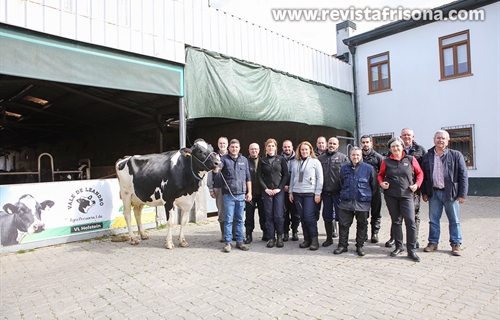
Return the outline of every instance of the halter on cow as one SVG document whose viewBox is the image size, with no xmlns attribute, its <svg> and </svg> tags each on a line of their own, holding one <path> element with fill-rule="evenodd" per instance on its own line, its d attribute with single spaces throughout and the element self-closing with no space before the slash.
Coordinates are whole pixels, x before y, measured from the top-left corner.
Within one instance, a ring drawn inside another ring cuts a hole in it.
<svg viewBox="0 0 500 320">
<path fill-rule="evenodd" d="M 197 139 L 192 147 L 158 154 L 129 156 L 119 160 L 115 165 L 120 187 L 120 194 L 124 205 L 123 212 L 128 228 L 131 245 L 139 243 L 132 231 L 131 220 L 131 207 L 133 206 L 139 234 L 142 240 L 149 239 L 144 231 L 141 220 L 141 212 L 144 205 L 153 206 L 163 205 L 167 214 L 168 226 L 166 245 L 167 249 L 173 249 L 171 230 L 173 226 L 173 220 L 170 212 L 175 206 L 181 209 L 181 224 L 179 238 L 179 246 L 184 247 L 188 246 L 183 233 L 183 229 L 186 223 L 185 214 L 189 212 L 194 204 L 196 193 L 201 185 L 201 181 L 207 172 L 219 168 L 220 162 L 211 145 L 206 143 L 203 139 Z"/>
</svg>

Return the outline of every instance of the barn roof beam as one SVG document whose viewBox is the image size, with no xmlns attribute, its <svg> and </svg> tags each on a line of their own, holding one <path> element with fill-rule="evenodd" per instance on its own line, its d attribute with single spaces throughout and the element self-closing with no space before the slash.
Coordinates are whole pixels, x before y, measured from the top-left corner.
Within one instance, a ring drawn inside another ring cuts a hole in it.
<svg viewBox="0 0 500 320">
<path fill-rule="evenodd" d="M 125 111 L 136 114 L 149 119 L 154 120 L 153 116 L 149 114 L 130 108 L 113 102 L 107 100 L 81 91 L 59 83 L 51 83 L 51 85 L 62 89 L 85 97 L 96 101 L 110 106 Z"/>
</svg>

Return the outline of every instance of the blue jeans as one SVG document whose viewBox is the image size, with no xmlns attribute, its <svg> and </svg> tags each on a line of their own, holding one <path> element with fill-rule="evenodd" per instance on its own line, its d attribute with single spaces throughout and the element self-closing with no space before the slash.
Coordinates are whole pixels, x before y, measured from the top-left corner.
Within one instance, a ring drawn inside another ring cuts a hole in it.
<svg viewBox="0 0 500 320">
<path fill-rule="evenodd" d="M 434 244 L 438 244 L 440 237 L 440 221 L 442 216 L 443 208 L 444 207 L 449 223 L 450 243 L 462 244 L 462 235 L 461 235 L 459 218 L 460 212 L 460 208 L 458 200 L 450 201 L 445 200 L 444 190 L 433 190 L 433 196 L 429 198 L 429 210 L 430 228 L 428 242 Z"/>
<path fill-rule="evenodd" d="M 318 230 L 316 216 L 315 214 L 316 204 L 314 200 L 314 195 L 303 195 L 299 193 L 293 193 L 295 205 L 300 216 L 300 221 L 302 225 L 303 231 L 304 240 L 309 241 L 313 237 L 318 237 Z"/>
<path fill-rule="evenodd" d="M 243 242 L 244 237 L 243 234 L 244 221 L 243 220 L 244 214 L 245 200 L 245 195 L 243 194 L 234 196 L 225 194 L 223 196 L 224 203 L 225 217 L 224 225 L 225 243 L 232 243 L 233 235 L 232 236 L 233 224 L 233 219 L 236 224 L 235 230 L 236 236 L 236 242 Z"/>
</svg>

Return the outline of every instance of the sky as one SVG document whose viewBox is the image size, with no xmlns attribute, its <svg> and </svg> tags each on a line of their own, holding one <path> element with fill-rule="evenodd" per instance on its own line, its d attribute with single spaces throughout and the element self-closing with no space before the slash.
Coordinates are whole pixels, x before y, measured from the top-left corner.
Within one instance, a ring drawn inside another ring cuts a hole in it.
<svg viewBox="0 0 500 320">
<path fill-rule="evenodd" d="M 211 7 L 215 8 L 266 28 L 328 54 L 336 54 L 336 24 L 343 21 L 344 19 L 333 21 L 327 13 L 324 21 L 307 21 L 303 19 L 299 21 L 278 21 L 273 19 L 272 9 L 317 9 L 321 12 L 327 12 L 344 9 L 352 10 L 363 10 L 367 8 L 373 10 L 382 9 L 386 7 L 392 9 L 427 9 L 434 8 L 454 1 L 450 0 L 361 0 L 354 1 L 350 0 L 341 1 L 335 0 L 208 0 Z M 355 20 L 357 30 L 355 34 L 359 34 L 373 29 L 379 26 L 398 20 L 397 18 L 392 20 L 378 21 Z"/>
</svg>

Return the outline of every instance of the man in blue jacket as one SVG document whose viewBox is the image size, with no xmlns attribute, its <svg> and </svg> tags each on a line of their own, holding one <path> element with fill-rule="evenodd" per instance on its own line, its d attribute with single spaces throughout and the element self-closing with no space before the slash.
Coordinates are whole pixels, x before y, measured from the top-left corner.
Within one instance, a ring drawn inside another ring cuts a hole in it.
<svg viewBox="0 0 500 320">
<path fill-rule="evenodd" d="M 348 245 L 349 229 L 352 223 L 355 216 L 357 221 L 356 244 L 356 251 L 359 256 L 365 256 L 363 245 L 367 235 L 368 217 L 368 213 L 370 209 L 373 194 L 379 189 L 377 179 L 377 175 L 375 169 L 370 165 L 363 161 L 362 150 L 358 147 L 353 147 L 350 153 L 350 161 L 341 167 L 340 177 L 342 188 L 340 192 L 339 217 L 339 227 L 340 231 L 338 248 L 333 251 L 334 254 L 340 254 L 348 251 Z"/>
<path fill-rule="evenodd" d="M 240 149 L 240 142 L 236 139 L 232 139 L 229 144 L 228 153 L 221 158 L 222 168 L 220 172 L 222 180 L 222 191 L 224 203 L 225 216 L 224 227 L 225 243 L 224 252 L 230 252 L 232 247 L 232 241 L 233 237 L 232 233 L 233 219 L 236 224 L 235 230 L 236 236 L 236 247 L 245 251 L 249 249 L 244 243 L 243 229 L 244 225 L 243 219 L 244 213 L 245 201 L 252 201 L 252 189 L 251 176 L 249 170 L 249 165 L 247 159 L 239 153 Z"/>
<path fill-rule="evenodd" d="M 423 157 L 422 162 L 422 168 L 424 172 L 424 179 L 421 190 L 422 192 L 422 198 L 425 202 L 429 201 L 429 223 L 430 227 L 428 240 L 429 242 L 423 252 L 430 252 L 437 251 L 440 237 L 440 221 L 444 207 L 449 223 L 450 242 L 452 249 L 452 254 L 456 256 L 461 256 L 461 251 L 462 237 L 460 227 L 459 217 L 460 211 L 460 204 L 465 203 L 468 190 L 468 174 L 467 169 L 463 155 L 459 151 L 448 149 L 449 133 L 443 130 L 438 130 L 434 136 L 434 147 L 430 149 Z"/>
</svg>

